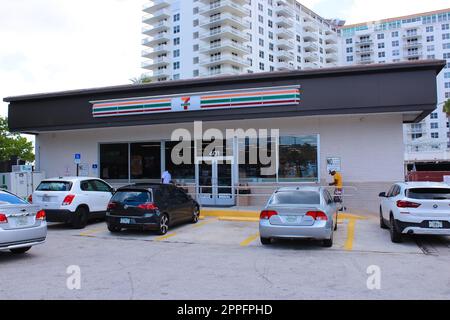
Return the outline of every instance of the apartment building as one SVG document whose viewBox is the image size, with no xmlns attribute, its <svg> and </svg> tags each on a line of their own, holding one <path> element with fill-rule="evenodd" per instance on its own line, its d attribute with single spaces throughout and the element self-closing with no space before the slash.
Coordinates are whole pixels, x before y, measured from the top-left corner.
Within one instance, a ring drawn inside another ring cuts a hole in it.
<svg viewBox="0 0 450 320">
<path fill-rule="evenodd" d="M 388 63 L 404 61 L 411 61 L 429 59 L 446 59 L 449 63 L 444 71 L 439 74 L 437 82 L 438 94 L 438 105 L 436 111 L 421 122 L 416 124 L 406 125 L 404 130 L 405 150 L 405 162 L 411 165 L 437 161 L 445 163 L 450 161 L 450 144 L 449 121 L 447 115 L 442 111 L 443 103 L 450 98 L 450 9 L 442 10 L 352 25 L 348 25 L 340 28 L 341 44 L 340 60 L 343 65 L 379 63 Z"/>
<path fill-rule="evenodd" d="M 145 48 L 142 53 L 144 60 L 141 66 L 146 70 L 153 81 L 161 81 L 234 74 L 328 67 L 337 66 L 339 62 L 339 40 L 336 26 L 294 0 L 154 0 L 144 5 L 143 28 L 144 38 L 141 42 Z"/>
</svg>

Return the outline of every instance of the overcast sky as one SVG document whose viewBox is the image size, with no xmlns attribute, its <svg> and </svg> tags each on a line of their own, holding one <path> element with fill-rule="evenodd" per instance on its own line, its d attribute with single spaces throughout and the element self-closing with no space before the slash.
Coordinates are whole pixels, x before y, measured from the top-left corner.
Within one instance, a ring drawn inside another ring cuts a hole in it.
<svg viewBox="0 0 450 320">
<path fill-rule="evenodd" d="M 140 75 L 141 51 L 142 5 L 148 1 L 142 0 L 0 0 L 0 99 L 6 96 L 130 83 L 129 79 Z M 446 8 L 450 8 L 450 0 L 305 0 L 301 2 L 325 17 L 345 19 L 349 23 L 354 23 Z M 7 105 L 0 101 L 0 115 L 7 115 Z"/>
</svg>

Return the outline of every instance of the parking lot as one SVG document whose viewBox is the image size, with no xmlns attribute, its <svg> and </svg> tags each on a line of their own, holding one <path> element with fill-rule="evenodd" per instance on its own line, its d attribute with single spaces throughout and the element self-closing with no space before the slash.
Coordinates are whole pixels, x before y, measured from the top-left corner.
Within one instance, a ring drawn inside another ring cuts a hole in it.
<svg viewBox="0 0 450 320">
<path fill-rule="evenodd" d="M 209 216 L 203 217 L 199 223 L 174 227 L 166 236 L 158 236 L 150 232 L 124 231 L 118 235 L 109 233 L 104 222 L 93 222 L 84 230 L 74 230 L 60 224 L 50 224 L 47 244 L 33 248 L 30 252 L 22 256 L 16 256 L 9 253 L 0 253 L 0 263 L 3 275 L 0 288 L 0 298 L 7 299 L 257 299 L 448 299 L 450 295 L 450 276 L 448 269 L 450 258 L 450 237 L 406 237 L 402 244 L 391 244 L 388 231 L 379 229 L 377 215 L 341 214 L 333 248 L 329 249 L 322 248 L 319 243 L 308 241 L 278 241 L 269 246 L 262 246 L 259 240 L 258 225 L 251 217 L 238 218 L 205 211 Z M 70 290 L 67 286 L 67 280 L 71 275 L 67 273 L 69 266 L 78 266 L 81 273 L 79 290 Z M 371 265 L 380 269 L 380 288 L 369 289 L 367 282 Z"/>
</svg>

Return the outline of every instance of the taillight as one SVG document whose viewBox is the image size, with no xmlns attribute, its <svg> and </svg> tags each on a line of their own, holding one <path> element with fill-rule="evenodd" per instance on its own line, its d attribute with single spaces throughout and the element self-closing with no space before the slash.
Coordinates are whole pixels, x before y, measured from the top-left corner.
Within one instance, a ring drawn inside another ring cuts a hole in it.
<svg viewBox="0 0 450 320">
<path fill-rule="evenodd" d="M 421 204 L 408 201 L 404 201 L 400 200 L 398 201 L 397 202 L 397 207 L 400 208 L 417 208 L 421 206 Z"/>
<path fill-rule="evenodd" d="M 75 195 L 67 195 L 64 199 L 62 203 L 63 206 L 71 205 L 75 197 Z"/>
<path fill-rule="evenodd" d="M 306 216 L 310 216 L 311 217 L 315 220 L 322 221 L 327 221 L 328 219 L 327 215 L 324 212 L 320 211 L 310 211 L 306 213 Z"/>
<path fill-rule="evenodd" d="M 0 214 L 0 224 L 3 224 L 8 223 L 8 220 L 5 214 L 1 213 Z"/>
<path fill-rule="evenodd" d="M 275 216 L 279 214 L 275 211 L 271 210 L 265 210 L 260 213 L 260 219 L 263 220 L 268 220 L 273 216 Z"/>
<path fill-rule="evenodd" d="M 31 204 L 32 204 L 33 198 L 31 193 L 27 199 L 27 201 Z"/>
<path fill-rule="evenodd" d="M 143 203 L 145 204 L 138 205 L 138 208 L 146 210 L 158 210 L 158 207 L 153 203 Z"/>
<path fill-rule="evenodd" d="M 117 207 L 117 203 L 113 202 L 109 202 L 107 208 L 109 210 L 115 209 Z"/>
<path fill-rule="evenodd" d="M 36 220 L 40 220 L 43 221 L 46 219 L 46 215 L 44 210 L 41 210 L 37 212 L 36 216 Z"/>
</svg>

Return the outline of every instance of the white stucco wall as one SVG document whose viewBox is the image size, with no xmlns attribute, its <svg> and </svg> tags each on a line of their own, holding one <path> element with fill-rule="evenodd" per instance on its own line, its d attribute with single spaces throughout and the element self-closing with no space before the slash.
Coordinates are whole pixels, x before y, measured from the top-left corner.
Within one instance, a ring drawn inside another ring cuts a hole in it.
<svg viewBox="0 0 450 320">
<path fill-rule="evenodd" d="M 357 183 L 372 182 L 387 182 L 403 180 L 403 147 L 402 116 L 398 114 L 383 115 L 289 118 L 252 120 L 224 122 L 212 122 L 204 123 L 204 128 L 217 128 L 223 130 L 227 128 L 255 128 L 280 129 L 280 135 L 320 134 L 320 170 L 322 180 L 327 179 L 326 164 L 326 157 L 340 157 L 342 161 L 342 171 L 345 181 Z M 39 134 L 36 138 L 37 151 L 40 170 L 45 172 L 48 177 L 57 176 L 74 175 L 76 171 L 73 158 L 75 153 L 82 153 L 82 162 L 90 165 L 99 163 L 98 147 L 99 143 L 118 142 L 158 141 L 162 139 L 169 139 L 173 130 L 179 128 L 193 129 L 193 123 L 131 127 L 85 130 L 52 132 Z M 91 168 L 90 174 L 95 175 Z"/>
</svg>

